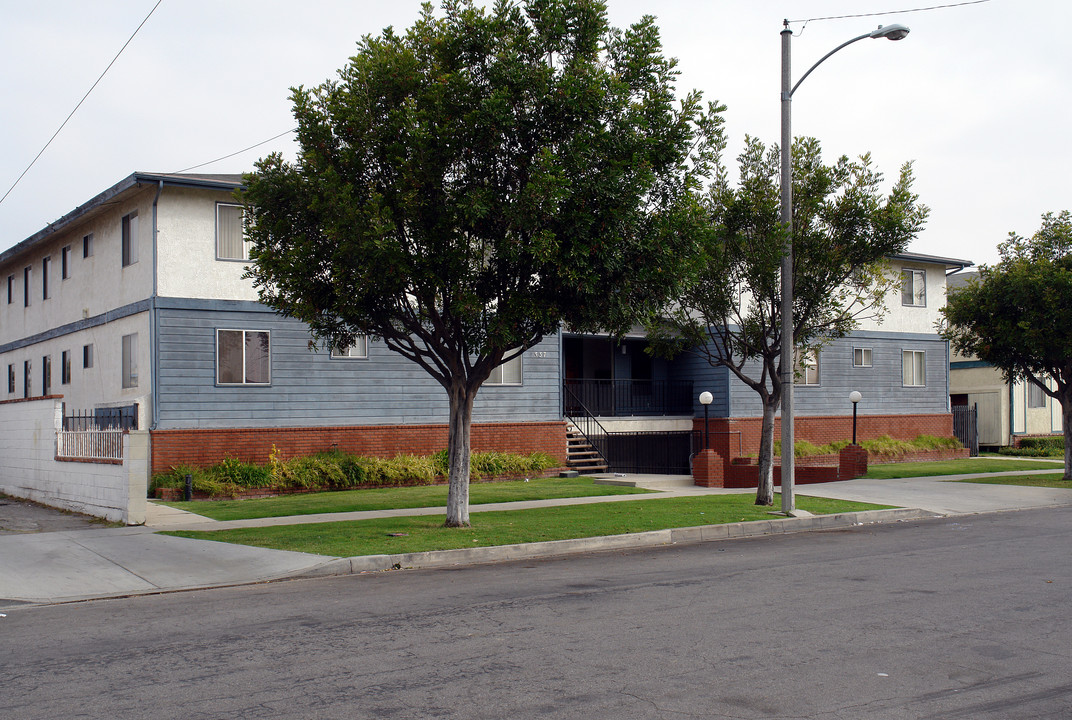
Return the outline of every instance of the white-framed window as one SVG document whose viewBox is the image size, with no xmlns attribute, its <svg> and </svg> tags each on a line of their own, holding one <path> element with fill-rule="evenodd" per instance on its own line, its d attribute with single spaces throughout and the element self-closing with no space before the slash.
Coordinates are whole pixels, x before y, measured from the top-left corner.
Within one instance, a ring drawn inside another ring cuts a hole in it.
<svg viewBox="0 0 1072 720">
<path fill-rule="evenodd" d="M 815 349 L 804 353 L 795 352 L 794 375 L 794 384 L 806 386 L 816 386 L 820 385 L 820 372 L 819 353 Z"/>
<path fill-rule="evenodd" d="M 485 384 L 490 385 L 522 385 L 523 378 L 522 355 L 518 356 L 500 365 L 493 370 Z"/>
<path fill-rule="evenodd" d="M 216 203 L 216 246 L 217 260 L 249 260 L 248 244 L 244 231 L 244 207 L 238 204 Z"/>
<path fill-rule="evenodd" d="M 83 255 L 83 259 L 85 259 L 93 256 L 93 234 L 89 233 L 83 237 L 82 245 Z"/>
<path fill-rule="evenodd" d="M 14 293 L 15 275 L 7 275 L 7 303 L 12 305 L 13 301 Z"/>
<path fill-rule="evenodd" d="M 333 348 L 329 356 L 334 359 L 368 359 L 368 346 L 367 337 L 362 335 L 356 337 L 354 341 L 350 346 L 343 348 Z"/>
<path fill-rule="evenodd" d="M 271 381 L 270 346 L 270 332 L 266 331 L 217 329 L 217 385 L 268 385 Z"/>
<path fill-rule="evenodd" d="M 15 390 L 15 368 L 14 364 L 8 364 L 7 369 L 7 392 L 10 394 L 14 394 Z"/>
<path fill-rule="evenodd" d="M 49 288 L 49 284 L 51 264 L 51 256 L 45 256 L 42 261 L 42 299 L 49 299 L 50 295 Z"/>
<path fill-rule="evenodd" d="M 24 360 L 24 371 L 23 375 L 24 385 L 24 398 L 29 398 L 31 395 L 32 369 L 32 362 L 29 360 Z"/>
<path fill-rule="evenodd" d="M 122 336 L 122 388 L 132 388 L 138 386 L 138 365 L 137 350 L 138 334 L 135 333 Z"/>
<path fill-rule="evenodd" d="M 853 367 L 872 367 L 873 363 L 872 358 L 872 348 L 853 347 Z"/>
<path fill-rule="evenodd" d="M 903 385 L 907 387 L 921 387 L 926 385 L 925 370 L 925 351 L 911 350 L 903 350 L 902 358 Z"/>
<path fill-rule="evenodd" d="M 94 345 L 91 343 L 83 346 L 83 363 L 82 365 L 83 369 L 88 369 L 93 367 L 94 363 Z"/>
<path fill-rule="evenodd" d="M 905 306 L 926 307 L 926 273 L 924 270 L 912 269 L 903 269 L 901 273 L 902 279 L 902 304 Z"/>
<path fill-rule="evenodd" d="M 32 266 L 28 266 L 24 268 L 24 307 L 30 307 L 31 303 Z"/>
<path fill-rule="evenodd" d="M 138 214 L 136 211 L 122 217 L 121 225 L 122 255 L 122 266 L 128 266 L 138 262 Z"/>
<path fill-rule="evenodd" d="M 61 385 L 66 385 L 71 383 L 71 353 L 68 349 L 61 352 Z"/>
<path fill-rule="evenodd" d="M 1033 382 L 1027 380 L 1027 408 L 1042 408 L 1046 407 L 1046 394 L 1042 388 Z"/>
<path fill-rule="evenodd" d="M 46 396 L 51 395 L 51 356 L 47 355 L 42 357 L 42 396 Z"/>
<path fill-rule="evenodd" d="M 71 276 L 70 272 L 71 268 L 70 260 L 72 253 L 72 247 L 69 245 L 63 247 L 61 251 L 61 279 L 64 280 L 69 279 Z"/>
</svg>

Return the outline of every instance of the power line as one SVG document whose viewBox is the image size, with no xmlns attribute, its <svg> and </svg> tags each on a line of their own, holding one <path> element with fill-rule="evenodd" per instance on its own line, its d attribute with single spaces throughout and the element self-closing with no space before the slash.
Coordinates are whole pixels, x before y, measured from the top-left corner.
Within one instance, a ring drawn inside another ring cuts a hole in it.
<svg viewBox="0 0 1072 720">
<path fill-rule="evenodd" d="M 230 154 L 193 166 L 175 172 L 175 174 L 183 173 L 233 157 L 273 141 L 290 133 L 296 132 L 299 128 L 293 128 L 271 138 Z"/>
<path fill-rule="evenodd" d="M 900 14 L 956 7 L 979 4 L 991 1 L 989 0 L 967 0 L 969 1 L 948 4 L 925 7 L 894 11 L 890 11 L 834 16 L 821 17 L 798 20 L 792 20 L 787 22 L 795 23 L 800 22 L 807 23 L 813 21 L 879 16 L 883 15 Z"/>
<path fill-rule="evenodd" d="M 164 0 L 157 0 L 157 2 L 123 45 L 112 60 L 52 136 L 27 167 L 19 176 L 13 184 L 0 199 L 0 204 L 4 201 L 50 145 L 105 75 L 162 2 Z"/>
</svg>

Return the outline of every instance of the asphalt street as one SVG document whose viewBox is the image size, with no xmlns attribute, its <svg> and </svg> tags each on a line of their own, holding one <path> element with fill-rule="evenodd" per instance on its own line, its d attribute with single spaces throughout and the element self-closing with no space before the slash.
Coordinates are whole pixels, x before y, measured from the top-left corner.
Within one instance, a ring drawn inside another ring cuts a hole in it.
<svg viewBox="0 0 1072 720">
<path fill-rule="evenodd" d="M 0 717 L 9 718 L 766 718 L 1067 718 L 1072 716 L 1072 555 L 1072 525 L 1068 507 L 926 519 L 835 530 L 441 569 L 384 572 L 200 591 L 8 609 L 0 622 Z"/>
</svg>

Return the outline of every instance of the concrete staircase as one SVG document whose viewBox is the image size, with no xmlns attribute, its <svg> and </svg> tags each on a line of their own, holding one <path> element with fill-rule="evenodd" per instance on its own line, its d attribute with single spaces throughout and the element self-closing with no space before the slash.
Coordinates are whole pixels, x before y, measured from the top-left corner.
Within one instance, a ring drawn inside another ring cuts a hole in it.
<svg viewBox="0 0 1072 720">
<path fill-rule="evenodd" d="M 567 429 L 567 466 L 581 474 L 588 475 L 595 473 L 604 473 L 608 472 L 608 466 L 599 453 L 595 450 L 584 436 L 571 424 Z"/>
</svg>

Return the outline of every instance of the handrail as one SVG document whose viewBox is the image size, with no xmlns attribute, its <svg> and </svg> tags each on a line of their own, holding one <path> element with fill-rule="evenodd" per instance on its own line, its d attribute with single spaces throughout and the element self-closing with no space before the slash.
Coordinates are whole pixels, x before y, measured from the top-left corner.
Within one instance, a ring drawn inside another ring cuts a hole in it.
<svg viewBox="0 0 1072 720">
<path fill-rule="evenodd" d="M 567 385 L 563 383 L 564 401 L 564 414 L 577 429 L 589 444 L 600 456 L 604 463 L 610 464 L 606 454 L 606 440 L 597 440 L 591 427 L 593 423 L 600 431 L 603 438 L 607 438 L 610 434 Z M 576 416 L 571 410 L 575 410 L 579 408 L 582 412 Z"/>
</svg>

